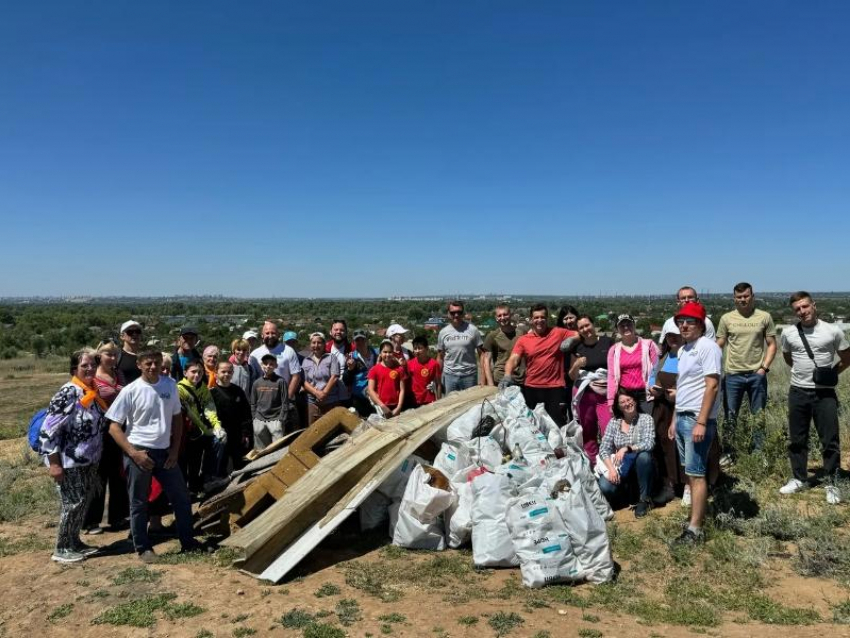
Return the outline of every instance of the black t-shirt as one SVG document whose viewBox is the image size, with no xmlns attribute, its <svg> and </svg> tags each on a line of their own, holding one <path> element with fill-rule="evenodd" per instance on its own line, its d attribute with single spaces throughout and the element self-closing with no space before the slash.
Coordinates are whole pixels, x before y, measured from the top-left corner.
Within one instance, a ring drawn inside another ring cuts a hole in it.
<svg viewBox="0 0 850 638">
<path fill-rule="evenodd" d="M 596 343 L 591 346 L 586 345 L 582 342 L 578 343 L 574 350 L 574 355 L 586 357 L 587 362 L 583 369 L 589 372 L 593 372 L 600 368 L 607 368 L 607 360 L 608 352 L 614 344 L 613 339 L 604 335 L 600 335 Z"/>
<path fill-rule="evenodd" d="M 229 437 L 241 437 L 252 433 L 252 419 L 249 401 L 242 388 L 233 383 L 226 387 L 216 386 L 210 390 L 216 409 L 217 414 L 222 425 Z"/>
<path fill-rule="evenodd" d="M 137 356 L 122 349 L 119 353 L 117 363 L 117 368 L 120 372 L 125 386 L 141 376 L 141 372 L 137 365 Z"/>
</svg>

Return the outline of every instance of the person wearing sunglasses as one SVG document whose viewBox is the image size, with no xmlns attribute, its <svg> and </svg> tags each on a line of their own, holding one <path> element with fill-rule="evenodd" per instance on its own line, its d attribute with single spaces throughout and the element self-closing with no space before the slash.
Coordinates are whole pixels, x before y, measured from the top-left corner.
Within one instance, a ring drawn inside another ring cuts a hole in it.
<svg viewBox="0 0 850 638">
<path fill-rule="evenodd" d="M 683 305 L 674 318 L 684 343 L 678 353 L 678 374 L 676 382 L 676 424 L 675 431 L 679 457 L 684 467 L 691 494 L 691 512 L 688 526 L 673 543 L 683 545 L 695 545 L 704 542 L 703 525 L 707 508 L 708 488 L 706 477 L 709 452 L 716 434 L 717 424 L 716 419 L 720 401 L 719 384 L 721 372 L 722 351 L 715 341 L 705 336 L 706 311 L 702 304 L 694 301 Z"/>
<path fill-rule="evenodd" d="M 700 302 L 696 289 L 692 286 L 683 286 L 677 291 L 676 300 L 679 308 L 683 307 L 686 303 L 695 302 Z M 664 322 L 659 340 L 659 344 L 663 344 L 666 334 L 676 327 L 675 317 L 670 317 Z M 705 336 L 710 339 L 715 340 L 716 336 L 715 328 L 710 318 L 706 315 L 705 324 Z"/>
<path fill-rule="evenodd" d="M 122 324 L 120 330 L 120 338 L 122 342 L 122 347 L 118 354 L 116 364 L 116 368 L 120 374 L 123 380 L 125 385 L 130 383 L 140 377 L 141 373 L 137 363 L 137 356 L 142 346 L 142 326 L 136 321 L 131 319 Z"/>
<path fill-rule="evenodd" d="M 478 383 L 478 361 L 476 354 L 484 355 L 483 338 L 478 328 L 464 319 L 464 305 L 462 301 L 456 300 L 449 303 L 448 308 L 448 316 L 450 323 L 440 330 L 437 343 L 438 359 L 443 369 L 443 384 L 446 394 L 456 391 L 470 388 Z M 482 384 L 485 381 L 482 375 Z"/>
</svg>

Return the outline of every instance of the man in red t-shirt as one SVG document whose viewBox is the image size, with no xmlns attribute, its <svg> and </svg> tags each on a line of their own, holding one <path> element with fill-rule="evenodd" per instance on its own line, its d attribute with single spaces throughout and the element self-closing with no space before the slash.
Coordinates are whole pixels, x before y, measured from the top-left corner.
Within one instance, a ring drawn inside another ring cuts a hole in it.
<svg viewBox="0 0 850 638">
<path fill-rule="evenodd" d="M 406 377 L 405 368 L 398 362 L 393 353 L 394 347 L 392 341 L 384 340 L 380 347 L 379 362 L 371 368 L 368 374 L 368 386 L 367 390 L 369 397 L 376 407 L 384 417 L 396 416 L 401 412 L 405 395 L 405 385 L 404 381 Z"/>
<path fill-rule="evenodd" d="M 531 308 L 531 331 L 518 339 L 505 365 L 505 375 L 499 387 L 513 385 L 513 371 L 524 357 L 526 365 L 525 382 L 521 389 L 527 405 L 532 409 L 542 402 L 547 412 L 558 425 L 563 425 L 565 421 L 561 407 L 566 398 L 565 391 L 564 357 L 578 337 L 577 332 L 560 327 L 548 327 L 549 309 L 543 304 L 537 304 Z"/>
<path fill-rule="evenodd" d="M 407 361 L 407 370 L 411 383 L 412 390 L 416 407 L 429 404 L 440 398 L 440 389 L 441 367 L 438 361 L 431 359 L 427 338 L 423 336 L 418 336 L 412 341 L 414 357 Z"/>
</svg>

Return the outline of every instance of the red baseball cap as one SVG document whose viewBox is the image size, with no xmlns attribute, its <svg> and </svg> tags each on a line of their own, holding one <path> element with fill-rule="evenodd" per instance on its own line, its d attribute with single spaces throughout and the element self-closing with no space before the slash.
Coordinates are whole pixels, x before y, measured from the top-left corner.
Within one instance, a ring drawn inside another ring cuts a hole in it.
<svg viewBox="0 0 850 638">
<path fill-rule="evenodd" d="M 688 302 L 682 306 L 676 314 L 674 318 L 675 319 L 682 317 L 687 317 L 696 318 L 705 324 L 706 314 L 705 306 L 698 302 Z"/>
</svg>

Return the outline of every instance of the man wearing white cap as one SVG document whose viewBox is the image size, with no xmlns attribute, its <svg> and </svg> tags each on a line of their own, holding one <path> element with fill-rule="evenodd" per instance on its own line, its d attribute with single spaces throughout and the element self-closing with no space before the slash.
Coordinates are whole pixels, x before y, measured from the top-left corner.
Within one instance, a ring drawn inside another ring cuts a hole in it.
<svg viewBox="0 0 850 638">
<path fill-rule="evenodd" d="M 137 365 L 137 357 L 142 345 L 142 327 L 136 320 L 128 320 L 121 325 L 120 332 L 120 337 L 123 344 L 118 356 L 116 364 L 117 369 L 121 372 L 125 386 L 141 376 L 141 372 Z"/>
<path fill-rule="evenodd" d="M 242 338 L 249 343 L 250 351 L 252 351 L 257 348 L 260 340 L 258 332 L 254 330 L 248 330 L 243 334 Z"/>
<path fill-rule="evenodd" d="M 402 365 L 412 357 L 412 352 L 403 346 L 408 330 L 397 323 L 393 323 L 388 328 L 386 332 L 386 336 L 393 343 L 394 349 L 394 354 L 400 365 Z"/>
</svg>

